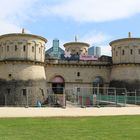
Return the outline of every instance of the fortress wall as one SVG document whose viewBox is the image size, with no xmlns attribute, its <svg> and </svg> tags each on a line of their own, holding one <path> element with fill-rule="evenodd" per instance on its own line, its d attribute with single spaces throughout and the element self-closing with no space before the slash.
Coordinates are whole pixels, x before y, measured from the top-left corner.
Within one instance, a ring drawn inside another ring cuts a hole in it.
<svg viewBox="0 0 140 140">
<path fill-rule="evenodd" d="M 29 80 L 25 81 L 21 80 L 9 80 L 11 81 L 0 80 L 0 105 L 13 106 L 28 106 L 28 105 L 32 106 L 36 106 L 38 100 L 39 101 L 42 103 L 44 103 L 47 97 L 47 93 L 46 84 L 45 80 Z M 25 91 L 25 92 L 23 91 L 24 89 Z"/>
<path fill-rule="evenodd" d="M 133 91 L 137 89 L 140 89 L 140 66 L 138 63 L 137 65 L 133 64 L 129 64 L 125 65 L 125 64 L 123 65 L 117 65 L 113 66 L 111 74 L 110 85 L 111 87 L 115 87 L 122 88 L 122 87 L 127 89 L 128 90 L 133 90 Z"/>
<path fill-rule="evenodd" d="M 95 80 L 96 76 L 101 76 L 103 79 L 104 83 L 109 83 L 110 75 L 110 67 L 104 66 L 88 66 L 90 67 L 84 66 L 78 66 L 70 65 L 72 66 L 63 65 L 65 66 L 57 65 L 46 65 L 45 70 L 46 72 L 47 82 L 51 82 L 51 79 L 58 75 L 63 77 L 66 83 L 76 84 L 80 84 L 84 87 L 87 84 L 91 86 L 94 86 L 92 85 L 94 80 Z M 77 76 L 77 72 L 80 72 L 80 76 Z"/>
<path fill-rule="evenodd" d="M 9 80 L 15 79 L 16 80 L 38 80 L 42 79 L 45 80 L 46 78 L 44 67 L 41 65 L 33 65 L 26 63 L 13 63 L 15 62 L 11 63 L 13 62 L 5 64 L 0 64 L 0 79 Z"/>
<path fill-rule="evenodd" d="M 125 65 L 125 64 L 123 65 L 117 65 L 113 66 L 111 74 L 111 80 L 125 80 L 130 81 L 139 80 L 140 78 L 140 65 L 130 64 Z"/>
<path fill-rule="evenodd" d="M 47 98 L 46 79 L 45 70 L 43 66 L 39 65 L 33 65 L 25 63 L 8 63 L 6 64 L 0 64 L 0 105 L 11 105 L 20 106 L 33 105 L 33 106 L 36 105 L 37 101 L 41 101 L 43 103 L 46 99 Z M 26 91 L 26 95 L 24 95 L 23 90 L 24 88 Z"/>
</svg>

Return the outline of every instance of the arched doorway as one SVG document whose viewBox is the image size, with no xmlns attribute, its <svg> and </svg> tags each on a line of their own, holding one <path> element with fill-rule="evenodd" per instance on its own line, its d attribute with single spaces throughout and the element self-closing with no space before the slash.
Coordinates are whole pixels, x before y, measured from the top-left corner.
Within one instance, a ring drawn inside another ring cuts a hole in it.
<svg viewBox="0 0 140 140">
<path fill-rule="evenodd" d="M 63 90 L 65 82 L 64 81 L 63 77 L 59 76 L 55 76 L 51 81 L 52 85 L 52 90 L 54 94 L 63 94 Z"/>
<path fill-rule="evenodd" d="M 93 87 L 103 87 L 103 81 L 102 77 L 98 76 L 97 75 L 93 82 Z"/>
<path fill-rule="evenodd" d="M 93 82 L 93 94 L 97 94 L 97 92 L 103 93 L 103 78 L 100 76 L 96 76 Z"/>
</svg>

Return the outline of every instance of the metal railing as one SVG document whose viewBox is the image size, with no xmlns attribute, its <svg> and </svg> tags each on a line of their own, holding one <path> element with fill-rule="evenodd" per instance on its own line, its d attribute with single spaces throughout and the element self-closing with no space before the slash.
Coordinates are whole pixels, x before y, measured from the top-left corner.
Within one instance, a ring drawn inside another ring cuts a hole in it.
<svg viewBox="0 0 140 140">
<path fill-rule="evenodd" d="M 120 88 L 102 87 L 81 87 L 79 88 L 64 88 L 62 94 L 54 94 L 53 92 L 48 94 L 48 98 L 56 98 L 57 100 L 54 99 L 48 102 L 50 103 L 47 104 L 54 106 L 53 105 L 58 104 L 63 107 L 70 105 L 82 107 L 88 107 L 95 106 L 99 107 L 106 106 L 127 106 L 140 105 L 140 93 L 137 92 L 139 91 L 130 92 L 128 91 L 124 88 Z M 57 101 L 57 104 L 56 103 Z"/>
</svg>

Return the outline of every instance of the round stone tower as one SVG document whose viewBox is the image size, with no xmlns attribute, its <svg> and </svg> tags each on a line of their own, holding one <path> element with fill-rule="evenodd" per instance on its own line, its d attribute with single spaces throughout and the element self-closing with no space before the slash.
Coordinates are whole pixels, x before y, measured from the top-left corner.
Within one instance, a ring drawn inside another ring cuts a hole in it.
<svg viewBox="0 0 140 140">
<path fill-rule="evenodd" d="M 76 55 L 74 54 L 79 55 L 84 55 L 88 54 L 88 50 L 89 44 L 87 43 L 77 41 L 77 37 L 75 37 L 75 42 L 69 42 L 64 44 L 65 49 L 67 52 L 71 52 L 72 55 Z"/>
<path fill-rule="evenodd" d="M 131 34 L 130 32 L 128 38 L 126 38 L 115 40 L 109 43 L 112 48 L 112 57 L 113 63 L 110 82 L 110 86 L 121 87 L 123 87 L 131 90 L 135 89 L 139 89 L 140 87 L 140 38 L 131 38 Z"/>
<path fill-rule="evenodd" d="M 44 67 L 45 44 L 47 41 L 46 39 L 40 36 L 29 34 L 22 32 L 23 33 L 18 33 L 8 34 L 0 36 L 0 105 L 13 105 L 17 106 L 30 105 L 34 105 L 39 101 L 43 103 L 45 101 L 46 97 L 46 77 Z"/>
</svg>

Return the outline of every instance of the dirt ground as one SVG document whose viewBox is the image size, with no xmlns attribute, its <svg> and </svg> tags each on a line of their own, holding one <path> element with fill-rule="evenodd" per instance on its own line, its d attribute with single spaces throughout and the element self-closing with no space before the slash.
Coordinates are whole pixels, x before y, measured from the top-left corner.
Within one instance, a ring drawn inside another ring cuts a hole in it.
<svg viewBox="0 0 140 140">
<path fill-rule="evenodd" d="M 71 117 L 88 116 L 105 116 L 122 115 L 140 115 L 140 107 L 106 107 L 98 108 L 94 107 L 84 108 L 53 108 L 49 107 L 43 108 L 35 108 L 13 107 L 0 107 L 0 118 L 7 117 Z"/>
</svg>

